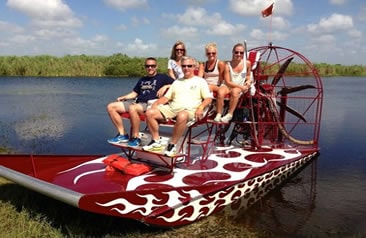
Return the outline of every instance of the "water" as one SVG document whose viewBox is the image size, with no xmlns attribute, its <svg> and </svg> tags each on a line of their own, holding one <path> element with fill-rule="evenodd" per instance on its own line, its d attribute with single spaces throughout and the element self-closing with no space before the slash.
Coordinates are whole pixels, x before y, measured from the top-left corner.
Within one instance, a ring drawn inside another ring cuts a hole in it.
<svg viewBox="0 0 366 238">
<path fill-rule="evenodd" d="M 229 220 L 234 226 L 244 226 L 276 236 L 286 236 L 290 237 L 366 235 L 366 187 L 363 183 L 366 179 L 366 157 L 362 151 L 366 132 L 363 121 L 366 116 L 365 104 L 366 96 L 364 92 L 366 85 L 366 78 L 331 77 L 323 79 L 324 89 L 324 100 L 320 142 L 320 156 L 301 173 L 247 211 L 237 214 Z M 0 147 L 6 147 L 18 153 L 47 154 L 104 154 L 113 153 L 120 150 L 107 144 L 106 139 L 114 136 L 116 132 L 106 113 L 106 104 L 117 97 L 130 91 L 137 79 L 105 78 L 13 78 L 0 78 Z"/>
<path fill-rule="evenodd" d="M 6 146 L 19 153 L 48 154 L 105 154 L 114 151 L 106 142 L 107 137 L 113 137 L 116 133 L 106 113 L 106 104 L 131 89 L 135 81 L 117 78 L 4 78 L 0 78 L 0 107 L 1 135 L 0 139 L 1 145 Z"/>
</svg>

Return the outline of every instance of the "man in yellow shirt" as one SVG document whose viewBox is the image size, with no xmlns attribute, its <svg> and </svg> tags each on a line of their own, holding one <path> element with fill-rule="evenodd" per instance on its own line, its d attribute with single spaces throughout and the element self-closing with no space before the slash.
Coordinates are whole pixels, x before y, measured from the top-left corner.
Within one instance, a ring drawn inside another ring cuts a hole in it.
<svg viewBox="0 0 366 238">
<path fill-rule="evenodd" d="M 178 141 L 183 134 L 188 122 L 191 120 L 200 120 L 204 115 L 204 109 L 212 102 L 212 97 L 207 82 L 202 78 L 194 75 L 194 71 L 196 63 L 195 59 L 189 56 L 184 56 L 181 60 L 181 66 L 185 77 L 175 80 L 165 95 L 153 103 L 152 107 L 146 111 L 147 124 L 152 136 L 152 141 L 141 149 L 147 151 L 162 151 L 162 145 L 159 139 L 159 121 L 176 118 L 176 122 L 174 126 L 172 138 L 165 151 L 165 155 L 170 156 L 174 156 L 177 151 L 176 145 Z"/>
</svg>

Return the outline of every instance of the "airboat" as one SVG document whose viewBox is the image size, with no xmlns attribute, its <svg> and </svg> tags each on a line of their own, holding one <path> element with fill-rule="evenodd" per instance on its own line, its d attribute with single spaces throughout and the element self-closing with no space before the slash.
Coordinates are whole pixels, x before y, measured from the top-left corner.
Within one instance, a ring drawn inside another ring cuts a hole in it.
<svg viewBox="0 0 366 238">
<path fill-rule="evenodd" d="M 178 154 L 172 157 L 168 157 L 161 153 L 143 151 L 140 147 L 129 147 L 123 143 L 110 145 L 116 147 L 116 153 L 108 155 L 46 155 L 6 154 L 0 156 L 0 176 L 27 188 L 86 211 L 140 221 L 146 224 L 162 227 L 172 227 L 186 225 L 208 216 L 240 201 L 242 207 L 250 206 L 305 166 L 319 154 L 319 141 L 323 96 L 322 82 L 314 65 L 299 52 L 270 44 L 248 50 L 247 57 L 253 64 L 252 70 L 256 90 L 254 94 L 243 95 L 237 108 L 233 120 L 228 123 L 216 123 L 211 119 L 215 116 L 213 107 L 209 109 L 205 118 L 190 125 L 181 139 Z M 162 129 L 162 140 L 168 138 L 171 129 L 168 122 Z M 142 141 L 149 141 L 149 132 L 145 130 L 141 132 Z M 146 169 L 138 172 L 127 169 L 134 167 Z"/>
</svg>

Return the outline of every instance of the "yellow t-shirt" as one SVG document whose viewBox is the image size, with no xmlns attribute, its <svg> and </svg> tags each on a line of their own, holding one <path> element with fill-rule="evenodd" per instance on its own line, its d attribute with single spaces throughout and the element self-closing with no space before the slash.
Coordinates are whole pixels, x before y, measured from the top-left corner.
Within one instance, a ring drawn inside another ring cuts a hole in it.
<svg viewBox="0 0 366 238">
<path fill-rule="evenodd" d="M 169 104 L 173 110 L 195 110 L 201 103 L 205 98 L 210 98 L 212 97 L 206 80 L 197 76 L 187 79 L 182 78 L 174 81 L 167 92 L 164 96 L 170 99 Z"/>
</svg>

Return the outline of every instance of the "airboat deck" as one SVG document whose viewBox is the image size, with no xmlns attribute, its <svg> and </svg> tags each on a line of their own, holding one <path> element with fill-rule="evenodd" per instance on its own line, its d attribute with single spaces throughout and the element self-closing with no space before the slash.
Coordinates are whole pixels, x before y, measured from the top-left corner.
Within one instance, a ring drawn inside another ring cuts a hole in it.
<svg viewBox="0 0 366 238">
<path fill-rule="evenodd" d="M 241 201 L 240 207 L 248 207 L 284 181 L 318 155 L 319 151 L 318 144 L 323 93 L 320 77 L 311 63 L 301 54 L 285 48 L 269 45 L 251 50 L 260 53 L 260 60 L 253 74 L 256 81 L 256 95 L 243 98 L 237 109 L 235 119 L 229 124 L 214 123 L 209 116 L 202 121 L 189 126 L 181 141 L 177 156 L 168 157 L 161 153 L 143 152 L 140 147 L 132 148 L 124 144 L 112 144 L 119 149 L 114 155 L 0 155 L 0 175 L 21 185 L 50 197 L 87 211 L 138 220 L 147 224 L 165 227 L 186 225 L 223 209 L 227 205 Z M 105 161 L 110 157 L 126 159 L 132 163 L 148 164 L 153 170 L 140 175 L 131 175 L 118 171 L 107 170 Z M 250 121 L 242 121 L 242 114 Z M 301 71 L 296 68 L 300 63 Z"/>
<path fill-rule="evenodd" d="M 246 202 L 249 206 L 278 185 L 318 154 L 316 150 L 303 152 L 291 149 L 268 149 L 260 152 L 228 147 L 230 148 L 218 148 L 218 152 L 204 161 L 197 160 L 193 164 L 181 166 L 179 162 L 172 173 L 156 169 L 146 174 L 138 176 L 132 176 L 117 172 L 105 172 L 104 156 L 81 156 L 13 155 L 1 156 L 0 174 L 4 177 L 30 189 L 84 210 L 120 217 L 134 219 L 153 225 L 167 227 L 185 225 L 222 209 L 243 196 L 247 196 Z"/>
</svg>

